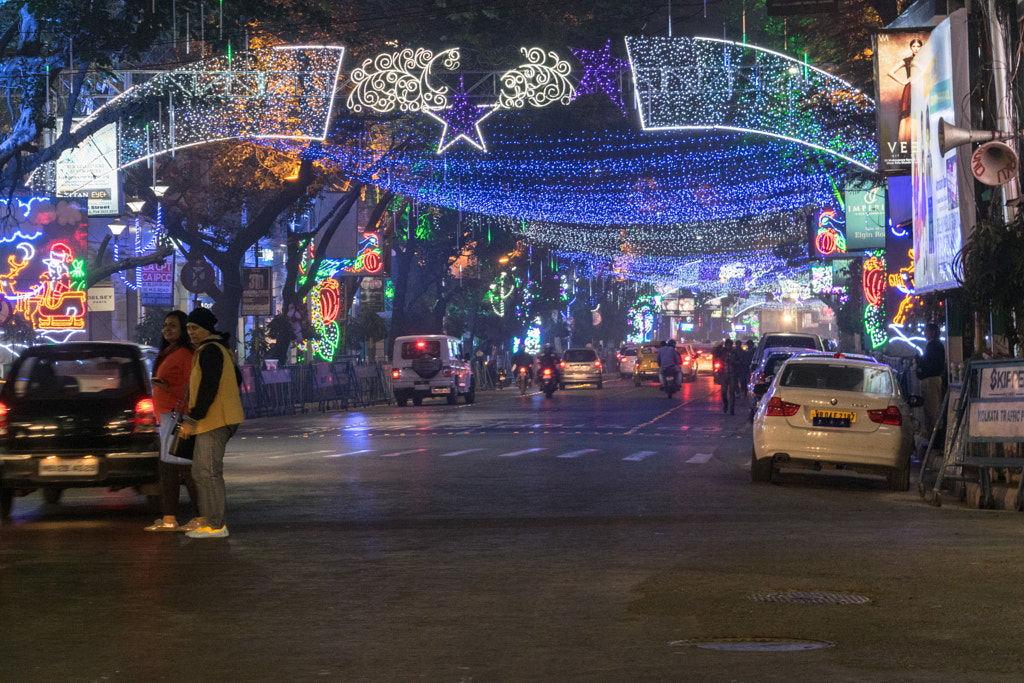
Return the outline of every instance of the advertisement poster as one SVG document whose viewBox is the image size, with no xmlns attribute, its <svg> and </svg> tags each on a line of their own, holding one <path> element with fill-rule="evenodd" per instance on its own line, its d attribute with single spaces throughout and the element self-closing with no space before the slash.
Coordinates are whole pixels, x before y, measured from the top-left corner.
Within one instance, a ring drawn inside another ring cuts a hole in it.
<svg viewBox="0 0 1024 683">
<path fill-rule="evenodd" d="M 929 39 L 929 29 L 879 33 L 874 36 L 875 57 L 876 111 L 878 133 L 880 170 L 886 174 L 897 173 L 906 174 L 910 173 L 912 146 L 912 89 L 911 82 L 915 67 L 918 65 L 917 56 Z"/>
<path fill-rule="evenodd" d="M 915 144 L 912 151 L 913 236 L 915 265 L 915 287 L 919 293 L 958 287 L 953 274 L 953 262 L 974 222 L 973 203 L 959 200 L 973 188 L 969 147 L 949 149 L 944 155 L 939 148 L 938 133 L 940 119 L 957 126 L 969 128 L 968 59 L 966 12 L 959 9 L 933 30 L 929 38 L 916 57 L 912 89 Z"/>
<path fill-rule="evenodd" d="M 110 124 L 89 137 L 74 149 L 63 152 L 56 163 L 56 192 L 58 197 L 71 197 L 87 200 L 88 216 L 118 216 L 120 203 L 119 174 L 117 170 L 117 124 Z"/>
<path fill-rule="evenodd" d="M 165 260 L 163 264 L 150 264 L 139 268 L 139 277 L 140 285 L 139 289 L 141 305 L 146 306 L 173 306 L 173 297 L 175 270 L 175 262 L 173 256 Z"/>
</svg>

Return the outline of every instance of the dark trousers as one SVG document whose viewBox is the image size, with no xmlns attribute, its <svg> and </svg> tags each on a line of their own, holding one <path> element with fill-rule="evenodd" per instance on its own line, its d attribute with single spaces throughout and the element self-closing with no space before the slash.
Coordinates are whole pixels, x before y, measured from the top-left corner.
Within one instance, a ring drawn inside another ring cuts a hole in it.
<svg viewBox="0 0 1024 683">
<path fill-rule="evenodd" d="M 193 478 L 191 465 L 180 465 L 160 461 L 159 470 L 161 485 L 161 508 L 163 516 L 172 516 L 177 517 L 179 512 L 179 497 L 181 484 L 185 484 L 193 510 L 197 510 L 198 495 L 195 482 Z"/>
</svg>

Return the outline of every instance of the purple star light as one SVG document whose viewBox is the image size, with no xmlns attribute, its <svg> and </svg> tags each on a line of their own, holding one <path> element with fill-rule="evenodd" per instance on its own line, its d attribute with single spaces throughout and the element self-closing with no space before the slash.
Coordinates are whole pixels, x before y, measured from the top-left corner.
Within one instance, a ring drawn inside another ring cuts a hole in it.
<svg viewBox="0 0 1024 683">
<path fill-rule="evenodd" d="M 627 113 L 622 96 L 622 90 L 618 83 L 617 77 L 621 72 L 629 67 L 629 63 L 612 55 L 609 39 L 602 50 L 574 50 L 573 54 L 583 66 L 584 70 L 576 95 L 604 93 L 616 104 L 625 117 Z"/>
<path fill-rule="evenodd" d="M 494 112 L 494 108 L 486 108 L 470 103 L 461 78 L 458 90 L 454 91 L 451 98 L 451 103 L 447 108 L 438 110 L 427 110 L 428 114 L 444 124 L 444 128 L 439 143 L 437 153 L 442 154 L 448 148 L 460 139 L 465 140 L 482 151 L 487 152 L 480 128 L 480 123 Z"/>
</svg>

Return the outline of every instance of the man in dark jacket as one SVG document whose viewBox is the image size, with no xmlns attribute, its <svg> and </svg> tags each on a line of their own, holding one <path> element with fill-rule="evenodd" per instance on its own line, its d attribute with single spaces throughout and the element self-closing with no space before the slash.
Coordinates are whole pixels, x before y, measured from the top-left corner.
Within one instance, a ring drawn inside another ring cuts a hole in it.
<svg viewBox="0 0 1024 683">
<path fill-rule="evenodd" d="M 921 385 L 921 390 L 924 401 L 925 423 L 922 427 L 926 430 L 924 436 L 929 438 L 939 417 L 943 394 L 943 381 L 946 371 L 946 360 L 945 349 L 939 338 L 939 327 L 934 323 L 927 323 L 924 329 L 925 338 L 927 342 L 923 355 L 918 359 L 916 372 Z"/>
</svg>

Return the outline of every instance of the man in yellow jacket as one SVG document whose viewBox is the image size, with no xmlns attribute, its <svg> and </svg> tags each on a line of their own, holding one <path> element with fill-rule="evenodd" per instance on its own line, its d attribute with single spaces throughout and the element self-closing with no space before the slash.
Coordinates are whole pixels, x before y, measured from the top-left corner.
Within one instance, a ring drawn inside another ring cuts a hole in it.
<svg viewBox="0 0 1024 683">
<path fill-rule="evenodd" d="M 229 535 L 225 520 L 225 488 L 223 476 L 223 462 L 227 443 L 237 430 L 244 418 L 239 389 L 242 378 L 227 344 L 228 334 L 215 331 L 217 319 L 209 309 L 198 307 L 188 316 L 186 328 L 191 340 L 197 347 L 192 359 L 188 393 L 188 413 L 181 426 L 180 434 L 184 439 L 194 435 L 196 440 L 192 467 L 198 495 L 199 527 L 185 534 L 191 538 L 223 538 Z"/>
</svg>

